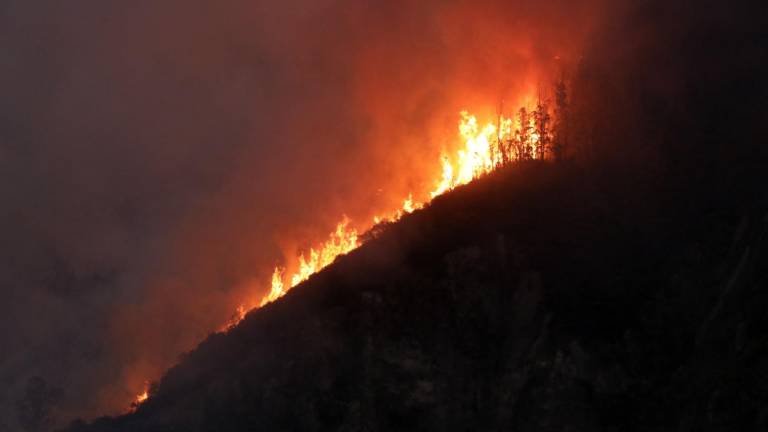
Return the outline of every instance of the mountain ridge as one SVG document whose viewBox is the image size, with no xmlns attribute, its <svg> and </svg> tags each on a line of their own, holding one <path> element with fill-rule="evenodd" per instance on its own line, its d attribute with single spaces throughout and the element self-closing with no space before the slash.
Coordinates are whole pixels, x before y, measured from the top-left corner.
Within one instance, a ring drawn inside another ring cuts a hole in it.
<svg viewBox="0 0 768 432">
<path fill-rule="evenodd" d="M 281 299 L 251 313 L 229 333 L 212 335 L 162 378 L 149 400 L 128 416 L 72 425 L 70 431 L 273 430 L 491 430 L 511 428 L 522 430 L 643 430 L 706 420 L 707 416 L 760 428 L 766 422 L 759 391 L 766 382 L 754 381 L 755 400 L 742 406 L 718 405 L 712 395 L 737 391 L 729 381 L 707 380 L 700 375 L 729 369 L 733 375 L 759 370 L 766 353 L 753 343 L 736 348 L 722 341 L 722 333 L 756 332 L 766 324 L 755 312 L 766 296 L 756 296 L 749 315 L 733 313 L 734 305 L 754 294 L 753 285 L 764 278 L 766 220 L 758 213 L 728 208 L 711 208 L 703 222 L 688 222 L 689 204 L 670 200 L 653 183 L 604 173 L 591 173 L 575 164 L 531 162 L 510 166 L 438 198 L 426 208 L 368 234 L 371 240 L 295 288 Z M 722 361 L 712 356 L 712 345 L 734 351 Z M 738 370 L 744 358 L 754 358 L 758 366 Z M 695 235 L 701 229 L 709 230 L 706 239 Z M 695 395 L 689 387 L 706 389 Z M 696 283 L 717 280 L 699 288 Z"/>
</svg>

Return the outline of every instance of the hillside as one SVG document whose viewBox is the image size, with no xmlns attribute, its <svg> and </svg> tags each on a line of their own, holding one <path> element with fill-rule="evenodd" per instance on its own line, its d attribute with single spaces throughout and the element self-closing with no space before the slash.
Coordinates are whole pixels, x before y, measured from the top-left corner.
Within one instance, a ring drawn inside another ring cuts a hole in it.
<svg viewBox="0 0 768 432">
<path fill-rule="evenodd" d="M 768 425 L 768 356 L 765 283 L 768 270 L 768 214 L 763 203 L 748 202 L 698 186 L 695 194 L 681 193 L 681 186 L 642 181 L 607 171 L 588 172 L 571 164 L 530 163 L 512 166 L 436 199 L 430 206 L 370 235 L 372 239 L 272 304 L 253 312 L 230 333 L 212 335 L 164 376 L 148 401 L 133 414 L 72 425 L 69 431 L 225 431 L 558 430 L 758 430 Z"/>
</svg>

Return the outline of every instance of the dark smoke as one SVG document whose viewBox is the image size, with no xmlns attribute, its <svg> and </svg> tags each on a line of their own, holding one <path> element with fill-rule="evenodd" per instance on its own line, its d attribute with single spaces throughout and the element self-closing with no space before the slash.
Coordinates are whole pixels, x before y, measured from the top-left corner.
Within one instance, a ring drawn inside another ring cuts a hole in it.
<svg viewBox="0 0 768 432">
<path fill-rule="evenodd" d="M 424 168 L 436 162 L 447 136 L 453 136 L 458 111 L 467 108 L 491 115 L 499 100 L 513 98 L 563 67 L 557 61 L 577 63 L 581 44 L 598 18 L 596 4 L 561 1 L 341 1 L 140 1 L 121 3 L 86 0 L 71 2 L 6 0 L 0 7 L 0 194 L 0 280 L 3 298 L 0 319 L 0 430 L 42 430 L 75 417 L 119 412 L 143 386 L 224 321 L 243 299 L 261 296 L 273 265 L 305 239 L 320 239 L 343 214 L 367 220 L 376 209 L 387 208 L 433 174 Z"/>
</svg>

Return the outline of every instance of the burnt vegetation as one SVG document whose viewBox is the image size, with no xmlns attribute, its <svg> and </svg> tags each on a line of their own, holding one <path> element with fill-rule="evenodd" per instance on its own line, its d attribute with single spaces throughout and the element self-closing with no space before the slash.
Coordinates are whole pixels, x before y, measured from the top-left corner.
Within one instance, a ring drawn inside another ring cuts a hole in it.
<svg viewBox="0 0 768 432">
<path fill-rule="evenodd" d="M 229 333 L 212 335 L 153 386 L 149 400 L 130 415 L 71 425 L 69 431 L 318 431 L 465 430 L 688 431 L 764 430 L 768 424 L 768 196 L 766 189 L 765 31 L 750 9 L 728 9 L 702 2 L 688 23 L 677 20 L 687 11 L 648 2 L 616 26 L 622 27 L 622 48 L 617 49 L 610 29 L 597 40 L 567 81 L 558 81 L 550 109 L 540 104 L 534 112 L 518 111 L 519 118 L 532 116 L 553 156 L 545 161 L 531 154 L 524 126 L 500 151 L 513 163 L 437 199 L 397 223 L 377 226 L 364 245 L 292 290 L 282 299 L 251 313 Z M 739 25 L 720 25 L 726 19 Z"/>
</svg>

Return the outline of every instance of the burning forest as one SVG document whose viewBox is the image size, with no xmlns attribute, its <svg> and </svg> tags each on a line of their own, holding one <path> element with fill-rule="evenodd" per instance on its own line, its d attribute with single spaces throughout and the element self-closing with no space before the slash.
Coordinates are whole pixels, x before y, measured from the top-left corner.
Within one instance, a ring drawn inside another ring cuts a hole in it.
<svg viewBox="0 0 768 432">
<path fill-rule="evenodd" d="M 434 182 L 434 190 L 410 192 L 403 202 L 402 207 L 373 217 L 373 225 L 358 222 L 354 224 L 345 216 L 323 244 L 310 248 L 308 252 L 299 253 L 295 270 L 280 266 L 274 268 L 269 292 L 256 304 L 243 304 L 238 306 L 236 316 L 224 326 L 225 330 L 234 327 L 249 311 L 281 298 L 289 290 L 332 263 L 338 256 L 348 253 L 361 245 L 361 237 L 358 233 L 375 229 L 375 225 L 397 222 L 401 217 L 429 204 L 430 200 L 506 165 L 516 162 L 531 160 L 562 160 L 567 147 L 567 92 L 562 78 L 556 85 L 554 91 L 557 103 L 554 112 L 550 108 L 550 102 L 537 98 L 535 108 L 521 106 L 512 118 L 499 114 L 496 120 L 481 125 L 476 117 L 462 110 L 457 131 L 462 144 L 454 155 L 442 154 L 441 159 L 442 174 Z"/>
<path fill-rule="evenodd" d="M 1 213 L 0 279 L 5 301 L 0 303 L 0 432 L 80 432 L 296 430 L 763 430 L 768 425 L 765 340 L 766 198 L 765 67 L 765 23 L 754 6 L 703 1 L 695 6 L 658 1 L 400 0 L 386 2 L 237 0 L 225 3 L 169 1 L 123 5 L 87 0 L 76 5 L 11 0 L 0 12 L 0 120 Z"/>
</svg>

